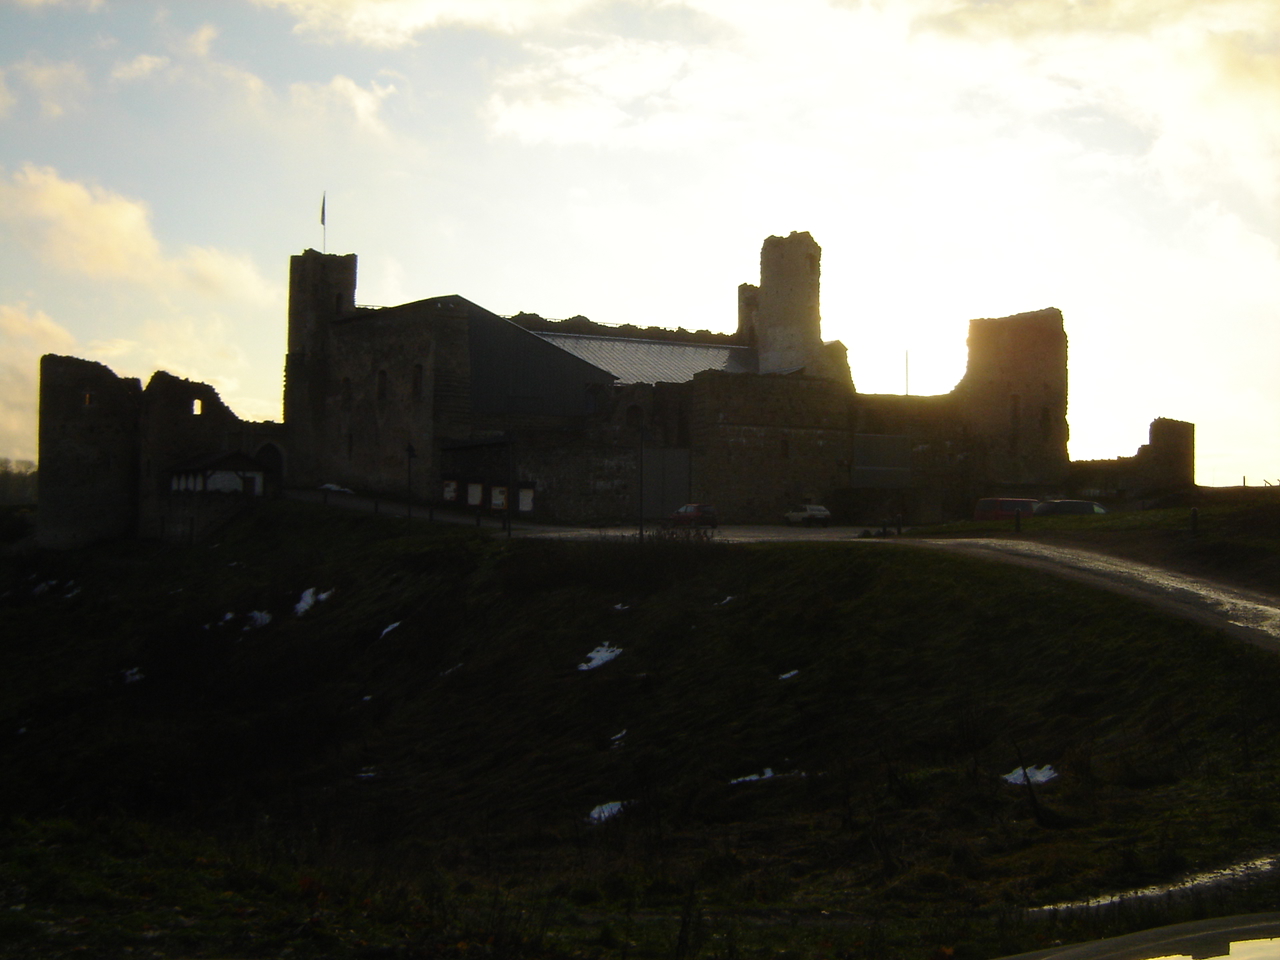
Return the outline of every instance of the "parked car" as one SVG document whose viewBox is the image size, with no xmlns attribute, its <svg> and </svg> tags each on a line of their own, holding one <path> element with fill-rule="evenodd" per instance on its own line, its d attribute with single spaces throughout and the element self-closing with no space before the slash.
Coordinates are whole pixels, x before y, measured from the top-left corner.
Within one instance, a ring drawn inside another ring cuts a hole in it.
<svg viewBox="0 0 1280 960">
<path fill-rule="evenodd" d="M 1107 513 L 1107 509 L 1097 502 L 1078 500 L 1056 500 L 1054 501 L 1045 501 L 1038 504 L 1034 511 L 1037 516 L 1050 515 L 1094 515 Z"/>
<path fill-rule="evenodd" d="M 788 525 L 800 524 L 806 526 L 826 526 L 830 524 L 831 513 L 825 506 L 814 504 L 803 504 L 792 507 L 784 513 L 784 519 Z"/>
<path fill-rule="evenodd" d="M 668 525 L 675 527 L 718 527 L 718 521 L 715 509 L 712 505 L 695 503 L 683 505 L 668 518 Z"/>
<path fill-rule="evenodd" d="M 1019 510 L 1023 517 L 1030 517 L 1039 503 L 1036 499 L 1016 498 L 984 498 L 977 502 L 974 515 L 974 520 L 1012 520 Z"/>
</svg>

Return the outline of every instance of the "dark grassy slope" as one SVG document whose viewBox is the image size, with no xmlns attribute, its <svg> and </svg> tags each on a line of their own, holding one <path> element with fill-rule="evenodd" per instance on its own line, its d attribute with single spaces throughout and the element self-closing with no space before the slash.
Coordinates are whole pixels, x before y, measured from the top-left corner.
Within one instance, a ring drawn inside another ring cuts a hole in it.
<svg viewBox="0 0 1280 960">
<path fill-rule="evenodd" d="M 60 830 L 91 846 L 74 876 L 141 870 L 165 891 L 201 889 L 201 872 L 256 876 L 253 921 L 202 895 L 172 893 L 198 932 L 161 938 L 166 954 L 360 951 L 359 942 L 436 944 L 439 936 L 493 936 L 507 953 L 573 950 L 730 955 L 786 945 L 806 953 L 924 956 L 941 945 L 966 956 L 1041 942 L 1044 925 L 1008 923 L 1018 908 L 1142 882 L 1279 846 L 1274 823 L 1280 661 L 1115 598 L 1020 570 L 874 543 L 727 548 L 718 544 L 488 541 L 472 534 L 275 504 L 231 528 L 216 546 L 180 548 L 143 545 L 20 561 L 0 588 L 4 631 L 0 690 L 0 801 L 11 823 L 1 890 L 23 892 L 49 919 L 16 931 L 16 947 L 41 956 L 87 879 L 31 898 L 23 869 L 55 876 Z M 329 938 L 302 939 L 286 917 L 315 910 L 316 876 L 331 890 Z M 1055 765 L 1063 776 L 1033 792 L 1001 781 L 1020 762 Z M 54 816 L 99 826 L 147 853 L 132 858 L 92 846 L 95 830 L 41 823 Z M 514 938 L 495 893 L 545 919 Z M 110 950 L 128 941 L 129 897 L 112 910 Z M 587 813 L 610 800 L 630 803 L 617 819 L 591 827 Z M 310 587 L 335 593 L 299 617 L 292 608 Z M 623 651 L 595 670 L 577 669 L 603 643 Z M 251 627 L 250 612 L 269 611 L 270 624 Z M 172 841 L 195 830 L 222 839 Z M 768 767 L 776 777 L 733 784 Z M 810 918 L 796 927 L 760 916 Z"/>
</svg>

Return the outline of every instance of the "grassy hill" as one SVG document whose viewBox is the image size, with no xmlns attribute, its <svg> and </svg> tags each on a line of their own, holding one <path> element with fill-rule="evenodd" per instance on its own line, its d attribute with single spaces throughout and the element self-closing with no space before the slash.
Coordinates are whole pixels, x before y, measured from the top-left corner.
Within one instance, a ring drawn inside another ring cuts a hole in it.
<svg viewBox="0 0 1280 960">
<path fill-rule="evenodd" d="M 739 546 L 656 538 L 647 542 L 496 540 L 468 531 L 272 502 L 197 547 L 139 544 L 5 560 L 0 577 L 0 956 L 275 956 L 716 957 L 987 957 L 1191 916 L 1276 907 L 1275 883 L 1092 915 L 1037 918 L 1027 908 L 1134 886 L 1276 849 L 1280 660 L 1121 599 L 1022 570 L 882 542 Z M 1002 779 L 1020 765 L 1052 764 L 1059 777 L 1032 788 Z"/>
</svg>

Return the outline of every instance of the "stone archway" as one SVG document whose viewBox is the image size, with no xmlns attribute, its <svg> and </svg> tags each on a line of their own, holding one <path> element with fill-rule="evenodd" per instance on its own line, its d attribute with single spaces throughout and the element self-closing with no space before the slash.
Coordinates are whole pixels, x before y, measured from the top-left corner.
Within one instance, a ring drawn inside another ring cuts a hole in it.
<svg viewBox="0 0 1280 960">
<path fill-rule="evenodd" d="M 283 487 L 285 472 L 285 453 L 276 443 L 269 442 L 259 447 L 255 454 L 255 458 L 263 468 L 264 474 L 264 493 L 269 496 L 279 495 Z"/>
</svg>

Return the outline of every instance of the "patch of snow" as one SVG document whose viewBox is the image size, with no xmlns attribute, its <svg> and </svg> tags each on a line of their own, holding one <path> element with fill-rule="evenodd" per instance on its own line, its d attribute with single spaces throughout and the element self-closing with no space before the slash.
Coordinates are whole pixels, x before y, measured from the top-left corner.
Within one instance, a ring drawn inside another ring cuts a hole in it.
<svg viewBox="0 0 1280 960">
<path fill-rule="evenodd" d="M 738 778 L 730 781 L 730 784 L 737 784 L 746 782 L 770 779 L 774 777 L 774 773 L 772 768 L 765 767 L 761 774 L 753 774 Z"/>
<path fill-rule="evenodd" d="M 459 663 L 454 666 L 444 671 L 439 675 L 442 677 L 446 677 L 453 673 L 462 667 L 463 663 Z"/>
<path fill-rule="evenodd" d="M 630 608 L 629 605 L 622 603 L 618 603 L 613 606 L 612 609 L 619 612 L 628 610 Z"/>
<path fill-rule="evenodd" d="M 74 597 L 78 595 L 81 591 L 81 587 L 75 587 L 64 595 L 64 599 L 69 599 Z"/>
<path fill-rule="evenodd" d="M 1029 779 L 1032 784 L 1044 783 L 1056 778 L 1058 775 L 1051 765 L 1046 764 L 1042 767 L 1030 766 L 1024 768 L 1020 767 L 1008 774 L 1004 775 L 1002 779 L 1011 784 L 1025 784 Z"/>
<path fill-rule="evenodd" d="M 735 599 L 735 597 L 731 595 L 726 597 L 721 601 L 713 605 L 725 605 L 729 603 Z"/>
<path fill-rule="evenodd" d="M 616 741 L 621 740 L 626 734 L 628 730 L 625 729 L 619 733 L 612 736 L 610 740 Z"/>
<path fill-rule="evenodd" d="M 299 601 L 294 607 L 295 615 L 300 616 L 306 613 L 314 605 L 316 592 L 314 588 L 307 588 L 303 592 Z"/>
<path fill-rule="evenodd" d="M 340 493 L 353 494 L 352 490 L 340 486 L 332 483 L 328 483 L 320 485 L 319 489 Z"/>
<path fill-rule="evenodd" d="M 799 671 L 797 670 L 793 670 L 779 675 L 778 680 L 784 680 L 789 679 L 798 675 Z"/>
<path fill-rule="evenodd" d="M 123 679 L 126 684 L 141 681 L 144 677 L 139 667 L 127 669 L 122 671 Z"/>
<path fill-rule="evenodd" d="M 395 629 L 402 623 L 398 621 L 391 624 L 384 629 L 379 636 L 379 639 L 386 636 L 390 632 Z"/>
<path fill-rule="evenodd" d="M 624 809 L 625 802 L 609 802 L 597 806 L 591 811 L 588 817 L 589 822 L 594 823 L 602 823 L 617 815 Z"/>
<path fill-rule="evenodd" d="M 587 661 L 578 665 L 577 670 L 584 671 L 594 669 L 606 663 L 615 658 L 622 652 L 622 648 L 612 647 L 607 642 L 597 647 L 587 655 Z"/>
<path fill-rule="evenodd" d="M 57 585 L 56 579 L 38 584 L 33 590 L 32 595 L 35 596 L 40 596 Z"/>
<path fill-rule="evenodd" d="M 375 778 L 378 774 L 375 766 L 365 766 L 357 775 L 358 779 L 366 780 Z"/>
<path fill-rule="evenodd" d="M 300 616 L 310 610 L 316 603 L 325 601 L 333 594 L 334 590 L 322 592 L 318 592 L 316 588 L 308 588 L 303 592 L 299 601 L 295 606 L 295 615 Z"/>
<path fill-rule="evenodd" d="M 368 702 L 372 700 L 372 696 L 371 695 L 367 695 L 362 697 L 362 701 L 364 702 Z"/>
<path fill-rule="evenodd" d="M 248 620 L 243 629 L 244 631 L 265 626 L 271 621 L 272 617 L 270 613 L 266 611 L 252 611 L 246 615 Z"/>
<path fill-rule="evenodd" d="M 234 618 L 234 612 L 227 612 L 223 617 L 221 622 L 225 623 L 228 622 Z"/>
</svg>

